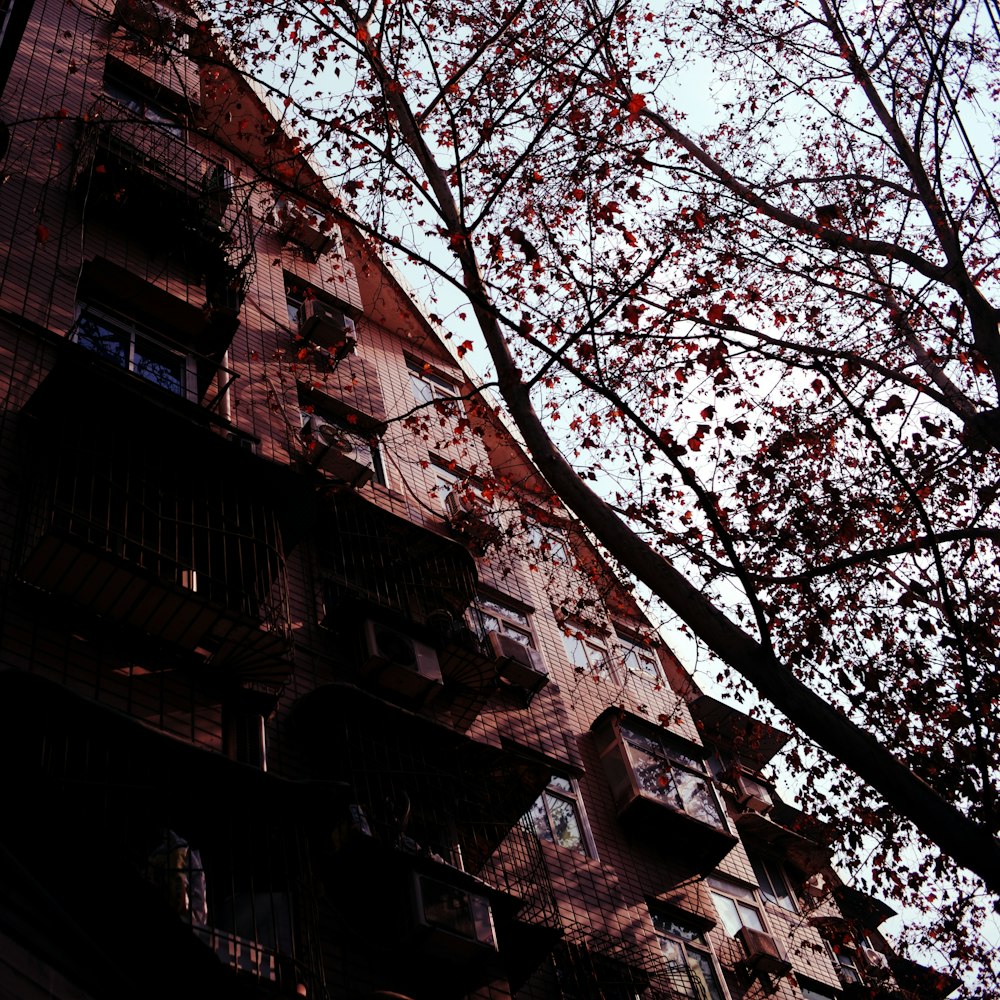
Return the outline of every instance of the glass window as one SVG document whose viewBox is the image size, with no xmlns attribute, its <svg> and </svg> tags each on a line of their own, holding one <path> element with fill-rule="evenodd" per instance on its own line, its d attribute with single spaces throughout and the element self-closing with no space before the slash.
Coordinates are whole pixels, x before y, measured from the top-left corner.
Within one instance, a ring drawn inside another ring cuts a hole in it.
<svg viewBox="0 0 1000 1000">
<path fill-rule="evenodd" d="M 588 675 L 604 680 L 611 679 L 610 661 L 606 650 L 601 644 L 579 632 L 568 634 L 564 631 L 563 640 L 569 659 L 578 674 Z"/>
<path fill-rule="evenodd" d="M 671 917 L 653 910 L 651 914 L 662 955 L 666 964 L 668 980 L 672 989 L 680 996 L 689 997 L 693 1000 L 725 1000 L 708 942 L 702 932 Z"/>
<path fill-rule="evenodd" d="M 752 888 L 711 875 L 707 880 L 714 904 L 727 933 L 734 937 L 743 926 L 757 931 L 766 932 L 756 898 L 756 894 Z"/>
<path fill-rule="evenodd" d="M 827 947 L 834 961 L 837 972 L 842 984 L 846 986 L 863 982 L 857 963 L 855 949 L 842 945 L 832 945 L 827 941 Z"/>
<path fill-rule="evenodd" d="M 193 393 L 188 373 L 188 358 L 126 324 L 113 320 L 97 310 L 86 308 L 79 316 L 73 336 L 75 342 L 123 368 L 173 394 L 191 398 Z"/>
<path fill-rule="evenodd" d="M 655 798 L 676 811 L 684 813 L 719 830 L 728 832 L 722 811 L 708 777 L 704 770 L 704 763 L 684 753 L 667 742 L 661 742 L 622 726 L 621 732 L 632 768 L 641 791 Z"/>
<path fill-rule="evenodd" d="M 660 672 L 655 654 L 650 647 L 638 641 L 618 634 L 616 638 L 624 666 L 629 673 L 653 682 L 659 685 L 661 678 Z"/>
<path fill-rule="evenodd" d="M 421 404 L 433 403 L 435 400 L 446 401 L 454 400 L 457 392 L 456 386 L 452 383 L 434 373 L 417 362 L 409 362 L 408 367 L 414 399 Z"/>
<path fill-rule="evenodd" d="M 793 913 L 797 912 L 797 907 L 794 896 L 790 889 L 784 868 L 779 862 L 751 855 L 751 861 L 762 895 L 766 901 L 773 903 Z"/>
<path fill-rule="evenodd" d="M 125 108 L 136 116 L 163 127 L 163 130 L 178 138 L 182 135 L 182 126 L 178 117 L 160 104 L 128 83 L 113 76 L 105 76 L 103 83 L 103 91 L 111 100 Z"/>
<path fill-rule="evenodd" d="M 540 839 L 587 856 L 592 852 L 588 848 L 588 838 L 585 833 L 584 820 L 580 807 L 578 790 L 575 782 L 560 776 L 553 776 L 546 791 L 538 798 L 531 808 L 530 815 L 537 835 Z"/>
<path fill-rule="evenodd" d="M 490 598 L 480 596 L 468 612 L 471 627 L 483 643 L 488 642 L 488 632 L 498 632 L 512 638 L 526 646 L 535 647 L 535 642 L 528 614 L 511 606 Z"/>
<path fill-rule="evenodd" d="M 527 520 L 526 525 L 526 535 L 529 547 L 537 552 L 542 560 L 558 565 L 572 565 L 573 561 L 570 549 L 559 530 L 548 526 L 543 526 L 532 520 Z"/>
</svg>

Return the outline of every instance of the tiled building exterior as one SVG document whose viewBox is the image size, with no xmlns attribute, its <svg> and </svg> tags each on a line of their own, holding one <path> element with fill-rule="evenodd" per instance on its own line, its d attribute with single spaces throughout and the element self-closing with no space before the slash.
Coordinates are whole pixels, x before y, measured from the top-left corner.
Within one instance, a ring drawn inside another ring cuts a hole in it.
<svg viewBox="0 0 1000 1000">
<path fill-rule="evenodd" d="M 59 0 L 15 1 L 0 41 L 0 72 L 8 72 L 0 112 L 9 140 L 0 189 L 0 450 L 0 695 L 7 809 L 0 846 L 0 997 L 219 996 L 570 998 L 932 998 L 953 984 L 893 955 L 877 930 L 891 910 L 844 886 L 830 868 L 825 831 L 779 799 L 761 774 L 785 737 L 700 693 L 578 532 L 562 516 L 512 438 L 476 399 L 464 371 L 379 257 L 356 233 L 324 220 L 330 196 L 263 105 L 192 18 L 146 0 L 82 5 Z"/>
</svg>

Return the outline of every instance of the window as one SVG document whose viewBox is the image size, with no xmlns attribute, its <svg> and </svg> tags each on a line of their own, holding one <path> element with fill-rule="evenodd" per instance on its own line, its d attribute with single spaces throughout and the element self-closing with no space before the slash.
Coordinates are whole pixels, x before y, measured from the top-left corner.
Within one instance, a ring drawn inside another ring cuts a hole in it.
<svg viewBox="0 0 1000 1000">
<path fill-rule="evenodd" d="M 797 972 L 797 977 L 800 982 L 801 993 L 803 1000 L 837 1000 L 835 993 L 830 987 L 823 986 L 816 984 L 801 982 L 802 978 Z"/>
<path fill-rule="evenodd" d="M 137 117 L 160 126 L 162 130 L 178 138 L 183 134 L 182 124 L 177 116 L 155 100 L 144 94 L 140 90 L 111 73 L 106 73 L 103 83 L 103 91 L 111 100 L 125 108 Z"/>
<path fill-rule="evenodd" d="M 528 519 L 526 523 L 526 536 L 530 547 L 537 552 L 542 559 L 557 565 L 572 565 L 573 561 L 570 549 L 560 532 L 556 529 L 549 526 L 544 526 L 533 520 Z"/>
<path fill-rule="evenodd" d="M 705 770 L 705 762 L 686 753 L 670 741 L 657 739 L 623 725 L 620 731 L 639 788 L 646 795 L 654 798 L 675 811 L 680 812 L 724 832 L 728 831 L 722 811 Z"/>
<path fill-rule="evenodd" d="M 742 927 L 766 933 L 754 890 L 748 886 L 715 876 L 709 876 L 707 880 L 713 902 L 727 933 L 734 938 Z"/>
<path fill-rule="evenodd" d="M 780 863 L 774 860 L 754 856 L 750 858 L 763 898 L 767 901 L 777 905 L 793 913 L 797 913 L 797 906 L 783 867 Z"/>
<path fill-rule="evenodd" d="M 527 646 L 534 648 L 535 642 L 528 614 L 502 602 L 486 597 L 480 596 L 468 612 L 472 628 L 483 643 L 488 642 L 488 633 L 495 632 L 506 635 Z"/>
<path fill-rule="evenodd" d="M 530 815 L 538 838 L 586 856 L 594 854 L 582 809 L 576 782 L 554 774 L 547 788 L 531 807 Z"/>
<path fill-rule="evenodd" d="M 607 651 L 603 646 L 591 638 L 585 637 L 580 632 L 569 634 L 563 632 L 563 639 L 567 654 L 577 673 L 592 676 L 606 681 L 612 676 Z"/>
<path fill-rule="evenodd" d="M 419 362 L 409 360 L 408 367 L 414 397 L 417 402 L 425 404 L 439 401 L 454 401 L 457 389 L 453 383 L 437 375 Z"/>
<path fill-rule="evenodd" d="M 639 641 L 618 634 L 616 638 L 624 666 L 629 673 L 649 681 L 656 685 L 660 685 L 661 677 L 655 654 L 651 648 Z"/>
<path fill-rule="evenodd" d="M 653 910 L 651 914 L 661 952 L 665 961 L 670 985 L 678 994 L 698 1000 L 725 1000 L 707 940 L 701 931 L 670 916 Z"/>
<path fill-rule="evenodd" d="M 836 970 L 843 986 L 848 986 L 863 982 L 857 963 L 855 950 L 844 945 L 832 945 L 827 941 L 827 947 L 834 961 Z"/>
<path fill-rule="evenodd" d="M 73 335 L 75 342 L 120 367 L 173 394 L 192 399 L 196 398 L 196 375 L 186 356 L 173 350 L 127 323 L 115 319 L 87 305 L 80 313 Z"/>
<path fill-rule="evenodd" d="M 306 298 L 307 292 L 304 287 L 287 283 L 285 293 L 288 324 L 293 331 L 297 331 L 299 327 L 301 311 Z"/>
</svg>

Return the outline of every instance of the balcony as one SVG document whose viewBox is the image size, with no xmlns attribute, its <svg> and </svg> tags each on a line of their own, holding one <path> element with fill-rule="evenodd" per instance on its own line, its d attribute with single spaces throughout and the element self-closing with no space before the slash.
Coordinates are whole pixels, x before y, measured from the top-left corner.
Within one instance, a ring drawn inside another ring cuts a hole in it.
<svg viewBox="0 0 1000 1000">
<path fill-rule="evenodd" d="M 25 583 L 106 621 L 163 642 L 188 656 L 197 669 L 276 691 L 287 680 L 289 640 L 280 493 L 267 464 L 197 421 L 204 411 L 195 404 L 142 389 L 141 379 L 114 370 L 96 369 L 93 379 L 82 378 L 87 369 L 71 365 L 53 370 L 24 411 L 34 425 L 29 434 L 33 463 L 19 575 Z"/>
<path fill-rule="evenodd" d="M 808 877 L 828 866 L 832 858 L 832 851 L 828 845 L 833 833 L 829 826 L 784 803 L 777 802 L 766 815 L 750 810 L 737 816 L 735 822 L 740 835 L 748 846 L 763 847 L 770 853 L 790 862 Z"/>
<path fill-rule="evenodd" d="M 737 838 L 729 831 L 725 817 L 705 767 L 703 749 L 618 709 L 607 709 L 591 726 L 622 822 L 679 861 L 689 861 L 703 872 L 715 867 L 737 843 Z"/>
<path fill-rule="evenodd" d="M 293 719 L 322 775 L 345 787 L 345 806 L 323 871 L 329 897 L 345 903 L 331 908 L 330 940 L 351 942 L 342 960 L 355 989 L 388 990 L 410 996 L 460 997 L 502 975 L 514 984 L 525 980 L 557 940 L 559 928 L 555 905 L 537 838 L 523 816 L 549 780 L 551 765 L 478 743 L 345 684 L 332 684 L 305 697 L 293 708 Z"/>
<path fill-rule="evenodd" d="M 321 819 L 329 790 L 289 783 L 181 743 L 27 674 L 0 673 L 5 804 L 19 822 L 5 830 L 2 854 L 7 902 L 18 909 L 20 935 L 33 952 L 69 974 L 89 995 L 140 995 L 161 1000 L 182 996 L 252 996 L 265 989 L 271 996 L 324 996 L 312 859 L 328 825 Z M 16 890 L 7 876 L 16 872 Z"/>
<path fill-rule="evenodd" d="M 325 580 L 323 625 L 341 641 L 357 645 L 359 662 L 366 662 L 374 653 L 362 626 L 367 621 L 375 621 L 433 650 L 439 665 L 439 677 L 452 692 L 476 694 L 480 699 L 496 687 L 496 660 L 465 624 L 464 615 L 477 592 L 476 564 L 463 545 L 387 511 L 351 492 L 340 492 L 325 507 L 320 518 L 322 555 Z"/>
<path fill-rule="evenodd" d="M 548 976 L 555 981 L 543 983 L 548 995 L 592 997 L 599 996 L 608 1000 L 634 1000 L 637 996 L 654 1000 L 711 1000 L 704 977 L 693 972 L 692 967 L 666 961 L 662 955 L 648 952 L 633 941 L 622 938 L 614 938 L 590 926 L 572 924 L 567 927 L 564 940 L 554 952 L 552 969 Z"/>
<path fill-rule="evenodd" d="M 256 267 L 249 184 L 239 184 L 225 166 L 208 158 L 189 143 L 185 125 L 167 116 L 146 116 L 108 96 L 101 96 L 88 110 L 76 157 L 75 184 L 86 196 L 86 211 L 114 222 L 158 252 L 169 251 L 205 281 L 209 306 L 224 318 L 237 314 Z"/>
</svg>

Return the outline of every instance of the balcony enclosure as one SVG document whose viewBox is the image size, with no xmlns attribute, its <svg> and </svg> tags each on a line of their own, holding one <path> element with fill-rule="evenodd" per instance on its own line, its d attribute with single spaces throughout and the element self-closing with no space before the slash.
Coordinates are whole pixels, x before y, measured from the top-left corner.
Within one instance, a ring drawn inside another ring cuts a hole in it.
<svg viewBox="0 0 1000 1000">
<path fill-rule="evenodd" d="M 88 111 L 74 166 L 77 187 L 85 197 L 85 215 L 111 223 L 131 238 L 143 241 L 153 255 L 167 254 L 180 260 L 192 274 L 205 282 L 209 311 L 223 318 L 236 316 L 256 268 L 250 201 L 251 184 L 237 182 L 224 164 L 214 161 L 192 145 L 186 125 L 180 119 L 145 113 L 110 95 L 102 95 Z"/>
<path fill-rule="evenodd" d="M 645 721 L 610 708 L 594 721 L 592 728 L 622 821 L 650 839 L 668 854 L 706 869 L 715 866 L 738 841 L 731 833 L 706 768 L 703 749 L 679 737 L 659 730 Z"/>
<path fill-rule="evenodd" d="M 196 421 L 202 410 L 164 393 L 161 399 L 133 384 L 131 375 L 95 367 L 88 380 L 85 366 L 54 369 L 28 405 L 33 485 L 24 513 L 22 579 L 34 587 L 67 600 L 90 613 L 172 645 L 222 678 L 278 689 L 289 673 L 286 586 L 278 498 L 268 486 L 266 464 Z M 256 476 L 255 491 L 245 488 Z"/>
<path fill-rule="evenodd" d="M 197 995 L 237 997 L 265 989 L 270 995 L 324 997 L 324 980 L 317 938 L 316 883 L 311 858 L 329 830 L 328 790 L 285 782 L 149 730 L 126 717 L 73 696 L 59 686 L 23 673 L 0 673 L 5 806 L 19 820 L 4 833 L 5 897 L 20 907 L 21 929 L 29 940 L 58 941 L 57 966 L 83 969 L 92 995 L 138 995 L 157 998 Z M 121 980 L 132 983 L 131 991 L 120 988 Z"/>
<path fill-rule="evenodd" d="M 355 642 L 364 619 L 372 616 L 436 648 L 445 682 L 469 692 L 479 692 L 493 688 L 497 663 L 484 644 L 466 624 L 465 613 L 476 594 L 477 576 L 474 560 L 462 546 L 441 535 L 389 513 L 351 493 L 341 493 L 323 509 L 320 519 L 324 578 L 324 625 L 341 639 Z"/>
<path fill-rule="evenodd" d="M 520 983 L 541 961 L 558 936 L 558 919 L 538 840 L 525 815 L 550 778 L 551 765 L 474 741 L 346 685 L 332 684 L 303 698 L 292 713 L 319 773 L 345 787 L 342 820 L 326 866 L 331 941 L 342 942 L 345 990 L 391 990 L 407 996 L 458 997 L 500 975 Z M 451 934 L 428 933 L 428 884 L 434 899 L 479 899 L 474 905 L 463 904 L 465 931 L 456 926 Z M 492 922 L 495 947 L 488 947 L 486 907 Z M 414 900 L 414 879 L 422 881 L 422 906 Z"/>
</svg>

